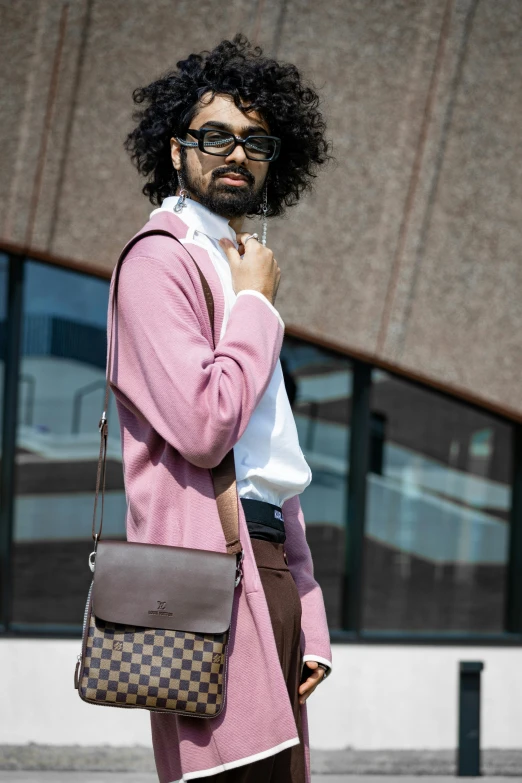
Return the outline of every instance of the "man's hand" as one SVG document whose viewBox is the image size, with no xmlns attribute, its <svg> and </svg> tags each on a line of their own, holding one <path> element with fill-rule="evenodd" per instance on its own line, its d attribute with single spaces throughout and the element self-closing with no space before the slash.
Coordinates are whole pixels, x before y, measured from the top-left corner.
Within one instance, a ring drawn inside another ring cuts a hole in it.
<svg viewBox="0 0 522 783">
<path fill-rule="evenodd" d="M 255 239 L 251 239 L 244 244 L 243 242 L 249 234 L 241 233 L 236 235 L 240 251 L 244 252 L 243 258 L 228 238 L 220 239 L 220 244 L 228 258 L 231 270 L 233 287 L 236 294 L 245 289 L 258 291 L 267 297 L 270 303 L 274 304 L 280 280 L 281 272 L 271 250 L 267 248 Z"/>
<path fill-rule="evenodd" d="M 307 666 L 312 672 L 308 677 L 299 687 L 298 691 L 300 696 L 299 701 L 300 704 L 304 704 L 306 700 L 313 692 L 325 675 L 325 671 L 314 661 L 309 660 L 305 662 L 305 671 Z"/>
</svg>

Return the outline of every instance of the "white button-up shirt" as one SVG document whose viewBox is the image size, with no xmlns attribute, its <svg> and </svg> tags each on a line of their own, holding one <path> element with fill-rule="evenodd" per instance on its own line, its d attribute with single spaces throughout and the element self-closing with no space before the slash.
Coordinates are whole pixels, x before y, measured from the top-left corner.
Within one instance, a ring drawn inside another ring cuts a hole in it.
<svg viewBox="0 0 522 783">
<path fill-rule="evenodd" d="M 287 499 L 302 492 L 310 483 L 312 475 L 299 444 L 296 426 L 284 382 L 281 364 L 279 359 L 267 388 L 254 411 L 242 436 L 233 448 L 239 497 L 261 500 L 280 506 Z M 219 239 L 229 238 L 237 248 L 236 234 L 226 219 L 217 215 L 196 201 L 187 198 L 184 207 L 177 215 L 188 227 L 187 237 L 181 241 L 186 245 L 194 244 L 204 249 L 209 253 L 223 288 L 225 307 L 220 339 L 225 332 L 230 312 L 238 296 L 245 295 L 254 295 L 262 299 L 284 325 L 279 313 L 262 293 L 254 290 L 242 290 L 236 295 L 233 288 L 231 272 L 227 256 L 219 244 Z M 162 210 L 172 211 L 179 200 L 177 196 L 169 196 L 162 201 L 162 206 L 152 212 L 151 216 Z"/>
</svg>

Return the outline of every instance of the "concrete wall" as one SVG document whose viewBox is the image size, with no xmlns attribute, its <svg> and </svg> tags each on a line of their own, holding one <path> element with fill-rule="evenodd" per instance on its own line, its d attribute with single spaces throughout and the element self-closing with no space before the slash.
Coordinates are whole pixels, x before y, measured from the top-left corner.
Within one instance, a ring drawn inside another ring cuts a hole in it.
<svg viewBox="0 0 522 783">
<path fill-rule="evenodd" d="M 462 660 L 484 660 L 482 711 L 482 748 L 522 748 L 522 679 L 521 652 L 517 649 L 487 648 L 369 646 L 365 645 L 334 645 L 334 672 L 309 700 L 311 748 L 326 750 L 350 748 L 359 749 L 453 749 L 457 743 L 457 706 L 458 662 Z M 0 703 L 0 744 L 103 745 L 117 746 L 150 745 L 149 714 L 142 710 L 105 709 L 84 704 L 73 689 L 73 674 L 80 641 L 11 640 L 0 640 L 0 669 L 3 673 L 2 696 Z"/>
<path fill-rule="evenodd" d="M 522 144 L 519 129 L 519 86 L 522 73 L 522 4 L 517 0 L 332 0 L 328 4 L 301 0 L 236 0 L 229 3 L 120 0 L 72 0 L 68 4 L 43 0 L 2 1 L 3 59 L 8 66 L 0 70 L 2 168 L 0 194 L 0 241 L 88 264 L 109 273 L 123 243 L 146 219 L 150 210 L 140 191 L 140 182 L 121 145 L 131 125 L 131 89 L 156 77 L 188 52 L 203 49 L 241 29 L 266 47 L 266 51 L 298 63 L 322 90 L 336 161 L 319 179 L 316 193 L 270 229 L 269 238 L 284 273 L 277 304 L 287 325 L 436 382 L 471 394 L 522 416 L 520 342 L 522 311 L 520 254 L 522 191 L 519 185 Z"/>
</svg>

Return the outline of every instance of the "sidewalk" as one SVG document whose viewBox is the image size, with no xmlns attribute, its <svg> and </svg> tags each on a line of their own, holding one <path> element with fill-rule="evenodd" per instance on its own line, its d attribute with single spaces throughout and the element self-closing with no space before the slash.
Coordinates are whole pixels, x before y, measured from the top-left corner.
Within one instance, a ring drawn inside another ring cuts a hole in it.
<svg viewBox="0 0 522 783">
<path fill-rule="evenodd" d="M 157 778 L 154 774 L 144 773 L 117 773 L 95 772 L 59 772 L 47 771 L 43 772 L 9 771 L 0 771 L 0 783 L 50 783 L 54 781 L 61 783 L 157 783 Z M 387 776 L 316 775 L 315 775 L 312 778 L 312 783 L 417 783 L 421 781 L 425 783 L 455 783 L 456 778 L 452 777 L 427 776 L 409 777 Z M 482 777 L 473 779 L 485 783 L 509 783 L 522 780 L 522 777 L 499 778 L 493 777 Z M 201 781 L 207 780 L 202 777 Z"/>
<path fill-rule="evenodd" d="M 151 747 L 72 746 L 27 745 L 0 745 L 0 783 L 87 783 L 157 783 Z M 449 783 L 456 780 L 456 751 L 361 751 L 347 748 L 335 751 L 312 750 L 312 783 L 412 783 L 417 780 L 426 783 Z M 482 754 L 483 783 L 522 781 L 522 750 L 484 750 Z M 198 779 L 210 783 L 212 777 Z"/>
</svg>

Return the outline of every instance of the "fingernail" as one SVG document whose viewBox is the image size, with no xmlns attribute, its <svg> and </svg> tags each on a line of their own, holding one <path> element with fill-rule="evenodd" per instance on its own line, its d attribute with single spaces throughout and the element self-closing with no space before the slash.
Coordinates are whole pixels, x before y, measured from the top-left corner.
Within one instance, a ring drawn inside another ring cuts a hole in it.
<svg viewBox="0 0 522 783">
<path fill-rule="evenodd" d="M 224 248 L 228 248 L 233 247 L 233 244 L 231 240 L 227 238 L 223 238 L 219 240 L 219 244 Z"/>
</svg>

